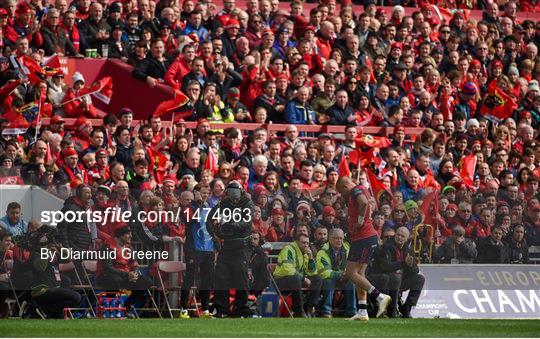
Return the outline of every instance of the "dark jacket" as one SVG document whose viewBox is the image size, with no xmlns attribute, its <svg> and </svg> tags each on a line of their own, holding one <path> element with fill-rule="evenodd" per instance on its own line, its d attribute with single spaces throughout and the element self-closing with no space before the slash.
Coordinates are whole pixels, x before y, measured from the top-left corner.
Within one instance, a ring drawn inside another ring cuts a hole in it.
<svg viewBox="0 0 540 339">
<path fill-rule="evenodd" d="M 77 218 L 74 222 L 69 222 L 63 221 L 58 224 L 58 239 L 63 246 L 75 250 L 86 250 L 90 249 L 92 242 L 89 226 L 84 215 L 81 219 Z M 81 213 L 85 213 L 86 209 L 79 200 L 77 197 L 70 197 L 65 202 L 61 211 L 63 216 L 68 212 Z"/>
<path fill-rule="evenodd" d="M 474 247 L 474 243 L 467 239 L 464 240 L 460 245 L 456 247 L 454 243 L 454 237 L 450 237 L 436 250 L 433 262 L 446 263 L 450 263 L 453 258 L 459 260 L 459 263 L 472 263 L 476 257 L 478 252 L 476 248 Z"/>
<path fill-rule="evenodd" d="M 478 252 L 477 263 L 496 264 L 509 263 L 509 258 L 507 250 L 503 243 L 496 244 L 493 238 L 491 236 L 480 240 L 478 247 Z"/>
<path fill-rule="evenodd" d="M 396 245 L 395 242 L 392 240 L 387 243 L 383 244 L 377 251 L 373 265 L 373 272 L 378 273 L 402 273 L 406 277 L 414 276 L 419 273 L 419 270 L 415 260 L 412 267 L 411 267 L 405 263 L 405 259 L 408 255 L 414 258 L 414 253 L 407 242 L 400 250 Z"/>
<path fill-rule="evenodd" d="M 81 36 L 83 37 L 87 44 L 86 48 L 90 48 L 101 49 L 101 45 L 107 42 L 104 40 L 99 40 L 95 37 L 99 31 L 105 31 L 111 33 L 111 28 L 107 22 L 105 18 L 104 18 L 97 22 L 90 18 L 82 21 L 78 27 Z"/>
<path fill-rule="evenodd" d="M 163 63 L 159 61 L 154 57 L 150 55 L 136 66 L 132 71 L 132 75 L 136 78 L 140 80 L 146 81 L 148 76 L 152 77 L 156 79 L 163 79 L 167 69 L 171 62 L 167 59 Z"/>
<path fill-rule="evenodd" d="M 107 42 L 108 48 L 108 58 L 114 58 L 119 59 L 123 57 L 128 57 L 130 51 L 128 42 L 121 42 L 120 44 L 122 48 L 122 50 L 121 51 L 119 45 L 114 41 L 110 40 Z"/>
<path fill-rule="evenodd" d="M 261 246 L 255 247 L 250 246 L 248 250 L 249 252 L 248 259 L 249 257 L 249 269 L 251 269 L 252 279 L 250 276 L 250 290 L 252 290 L 256 293 L 259 293 L 267 287 L 269 286 L 269 276 L 267 267 L 268 263 L 268 258 Z"/>
<path fill-rule="evenodd" d="M 529 255 L 528 246 L 525 239 L 518 243 L 511 239 L 506 243 L 506 250 L 508 254 L 509 258 L 509 262 L 512 264 L 529 264 Z"/>
<path fill-rule="evenodd" d="M 254 204 L 251 199 L 250 199 L 245 196 L 243 196 L 237 204 L 233 204 L 229 199 L 225 198 L 218 203 L 209 213 L 208 220 L 210 227 L 208 227 L 208 231 L 212 234 L 217 235 L 220 239 L 229 240 L 249 239 L 251 232 L 253 209 Z M 232 215 L 239 210 L 241 214 L 240 222 L 236 222 L 233 220 L 223 220 L 225 214 L 230 212 L 231 216 Z M 222 225 L 217 219 L 218 214 L 221 217 Z M 223 212 L 226 210 L 230 210 L 227 212 Z"/>
<path fill-rule="evenodd" d="M 77 54 L 77 52 L 73 44 L 67 37 L 67 33 L 64 28 L 59 27 L 53 31 L 50 27 L 44 26 L 40 30 L 43 40 L 42 48 L 45 52 L 45 55 L 52 55 L 60 51 L 64 54 L 69 56 L 73 56 Z"/>
<path fill-rule="evenodd" d="M 333 125 L 347 125 L 352 123 L 347 120 L 350 116 L 354 115 L 354 111 L 352 107 L 347 105 L 345 108 L 342 108 L 335 104 L 329 108 L 326 113 L 328 115 L 330 119 L 328 123 L 328 124 Z"/>
</svg>

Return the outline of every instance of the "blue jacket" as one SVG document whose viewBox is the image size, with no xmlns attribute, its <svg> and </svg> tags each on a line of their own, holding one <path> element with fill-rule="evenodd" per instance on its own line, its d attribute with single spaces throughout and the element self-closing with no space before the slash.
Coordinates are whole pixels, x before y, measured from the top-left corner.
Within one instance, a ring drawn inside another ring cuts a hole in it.
<svg viewBox="0 0 540 339">
<path fill-rule="evenodd" d="M 18 223 L 12 225 L 9 220 L 8 215 L 5 215 L 4 217 L 0 219 L 0 228 L 4 228 L 7 231 L 13 236 L 19 236 L 25 234 L 27 231 L 27 223 L 21 218 Z"/>
<path fill-rule="evenodd" d="M 309 124 L 308 116 L 314 124 L 316 121 L 315 114 L 311 107 L 308 104 L 304 105 L 300 105 L 296 100 L 292 100 L 286 105 L 285 114 L 285 122 L 292 124 Z"/>
<path fill-rule="evenodd" d="M 201 26 L 198 29 L 194 27 L 190 24 L 188 23 L 185 29 L 182 31 L 182 35 L 188 35 L 193 32 L 195 32 L 197 35 L 200 41 L 203 41 L 208 39 L 209 33 L 207 29 Z"/>
</svg>

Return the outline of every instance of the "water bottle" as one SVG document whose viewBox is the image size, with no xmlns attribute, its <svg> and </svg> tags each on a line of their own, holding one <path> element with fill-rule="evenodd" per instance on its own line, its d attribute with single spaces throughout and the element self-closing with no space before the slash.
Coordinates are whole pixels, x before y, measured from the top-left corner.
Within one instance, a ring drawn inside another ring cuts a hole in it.
<svg viewBox="0 0 540 339">
<path fill-rule="evenodd" d="M 261 313 L 262 317 L 277 317 L 279 310 L 279 297 L 276 291 L 272 288 L 268 288 L 262 293 L 261 298 Z"/>
<path fill-rule="evenodd" d="M 117 300 L 117 309 L 118 307 L 116 314 L 116 318 L 123 318 L 123 309 L 122 311 L 123 306 L 123 302 L 122 298 L 120 294 L 117 294 L 116 298 Z"/>
<path fill-rule="evenodd" d="M 104 314 L 104 318 L 109 318 L 110 316 L 110 310 L 109 312 L 110 304 L 110 298 L 105 298 L 107 297 L 103 298 L 103 306 L 105 310 Z"/>
<path fill-rule="evenodd" d="M 111 308 L 110 313 L 110 318 L 116 318 L 116 310 L 118 306 L 118 303 L 117 298 L 111 298 L 110 307 Z"/>
</svg>

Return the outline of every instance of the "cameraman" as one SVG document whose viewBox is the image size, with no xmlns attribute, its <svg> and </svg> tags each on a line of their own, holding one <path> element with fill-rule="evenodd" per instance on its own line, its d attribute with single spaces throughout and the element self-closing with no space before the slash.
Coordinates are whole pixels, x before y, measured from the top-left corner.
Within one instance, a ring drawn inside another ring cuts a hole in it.
<svg viewBox="0 0 540 339">
<path fill-rule="evenodd" d="M 452 236 L 450 237 L 435 251 L 434 262 L 443 263 L 450 263 L 454 264 L 471 263 L 475 260 L 478 252 L 474 244 L 471 240 L 465 238 L 465 229 L 461 226 L 456 226 L 453 230 Z"/>
<path fill-rule="evenodd" d="M 59 319 L 63 318 L 63 309 L 69 307 L 79 307 L 81 299 L 80 294 L 70 289 L 61 287 L 61 286 L 70 286 L 69 278 L 63 281 L 62 280 L 58 266 L 58 259 L 60 255 L 60 245 L 55 241 L 56 229 L 46 226 L 42 226 L 38 231 L 30 245 L 31 253 L 30 259 L 32 270 L 32 274 L 31 295 L 37 303 L 39 307 L 43 309 L 48 317 Z M 41 258 L 41 248 L 47 248 L 49 252 L 54 255 L 53 259 Z"/>
<path fill-rule="evenodd" d="M 214 301 L 217 311 L 217 318 L 224 318 L 228 316 L 229 302 L 229 289 L 236 288 L 235 305 L 235 316 L 251 316 L 247 304 L 249 283 L 248 274 L 248 257 L 247 248 L 250 242 L 253 213 L 253 202 L 248 198 L 242 186 L 237 181 L 232 181 L 227 186 L 223 200 L 216 205 L 209 213 L 208 222 L 210 226 L 208 231 L 223 242 L 218 254 L 217 262 L 215 268 Z M 237 210 L 241 210 L 241 221 L 234 221 L 232 217 Z M 231 218 L 226 218 L 225 215 L 231 215 Z"/>
</svg>

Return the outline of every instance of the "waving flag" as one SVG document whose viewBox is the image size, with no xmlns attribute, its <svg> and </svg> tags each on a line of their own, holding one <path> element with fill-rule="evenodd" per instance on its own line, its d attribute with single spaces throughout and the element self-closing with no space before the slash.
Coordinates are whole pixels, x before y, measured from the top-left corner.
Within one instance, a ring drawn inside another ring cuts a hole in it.
<svg viewBox="0 0 540 339">
<path fill-rule="evenodd" d="M 352 174 L 349 167 L 349 163 L 346 156 L 342 154 L 338 169 L 339 173 L 339 176 L 343 177 L 344 176 L 352 177 Z"/>
<path fill-rule="evenodd" d="M 482 103 L 480 110 L 480 114 L 484 115 L 487 119 L 498 122 L 507 118 L 511 116 L 518 107 L 517 103 L 507 94 L 503 91 L 497 87 L 491 89 L 489 93 L 485 97 Z"/>
<path fill-rule="evenodd" d="M 46 79 L 46 75 L 45 72 L 36 60 L 26 55 L 24 55 L 19 59 L 19 63 L 21 67 L 22 73 L 28 77 L 29 82 L 33 85 L 37 85 Z"/>
<path fill-rule="evenodd" d="M 26 120 L 30 124 L 38 120 L 39 110 L 39 102 L 35 101 L 21 107 L 17 109 L 17 112 L 23 116 Z"/>
<path fill-rule="evenodd" d="M 378 206 L 380 202 L 380 200 L 379 202 L 381 196 L 386 193 L 391 197 L 392 197 L 392 191 L 387 187 L 383 185 L 382 179 L 379 179 L 372 170 L 368 168 L 366 172 L 370 187 L 376 202 Z"/>
<path fill-rule="evenodd" d="M 469 155 L 464 157 L 460 161 L 460 176 L 463 182 L 467 187 L 472 188 L 474 187 L 474 175 L 476 167 L 477 159 L 473 153 Z"/>
<path fill-rule="evenodd" d="M 208 150 L 208 153 L 205 162 L 204 167 L 205 171 L 207 169 L 211 170 L 214 175 L 216 175 L 217 174 L 219 170 L 218 159 L 213 150 L 211 146 Z"/>
<path fill-rule="evenodd" d="M 82 88 L 77 94 L 77 97 L 70 100 L 72 101 L 80 98 L 86 95 L 93 95 L 98 99 L 106 104 L 109 104 L 113 93 L 112 89 L 113 85 L 112 78 L 110 77 L 105 77 L 95 82 L 89 87 Z"/>
<path fill-rule="evenodd" d="M 378 167 L 382 161 L 376 154 L 374 147 L 365 152 L 358 150 L 354 150 L 349 153 L 349 163 L 355 164 L 358 167 L 366 167 L 372 162 Z"/>
<path fill-rule="evenodd" d="M 9 121 L 8 125 L 2 132 L 3 135 L 11 135 L 24 134 L 28 129 L 30 125 L 26 119 L 18 112 L 16 110 L 8 112 L 4 117 Z"/>
<path fill-rule="evenodd" d="M 61 65 L 59 55 L 55 54 L 44 60 L 43 64 L 43 68 L 44 72 L 47 76 L 53 76 L 60 72 L 61 72 Z"/>
<path fill-rule="evenodd" d="M 189 102 L 189 98 L 183 93 L 179 90 L 175 90 L 175 95 L 174 99 L 161 102 L 156 108 L 154 112 L 153 117 L 158 117 L 163 115 L 170 111 L 177 109 L 183 106 Z"/>
<path fill-rule="evenodd" d="M 384 148 L 389 146 L 392 144 L 391 140 L 385 137 L 381 137 L 369 135 L 363 135 L 355 140 L 356 145 L 358 146 L 374 148 Z"/>
</svg>

